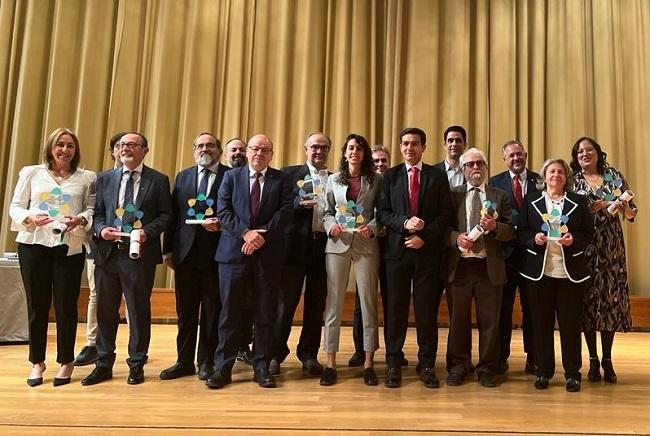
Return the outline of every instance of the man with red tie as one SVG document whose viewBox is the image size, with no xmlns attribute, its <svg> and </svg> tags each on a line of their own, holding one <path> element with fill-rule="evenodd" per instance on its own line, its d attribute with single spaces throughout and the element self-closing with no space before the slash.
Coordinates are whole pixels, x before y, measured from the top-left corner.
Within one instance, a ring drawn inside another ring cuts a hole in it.
<svg viewBox="0 0 650 436">
<path fill-rule="evenodd" d="M 450 218 L 449 199 L 450 192 L 448 180 L 444 172 L 422 162 L 422 156 L 426 146 L 426 133 L 418 128 L 406 128 L 400 134 L 400 149 L 405 162 L 389 169 L 382 178 L 377 214 L 380 222 L 387 228 L 385 260 L 387 281 L 387 299 L 384 330 L 386 346 L 387 375 L 385 385 L 392 388 L 401 386 L 401 367 L 404 356 L 402 351 L 407 332 L 411 289 L 413 294 L 413 302 L 419 348 L 418 359 L 421 369 L 420 378 L 427 388 L 439 388 L 439 382 L 434 371 L 438 340 L 437 319 L 438 295 L 436 288 L 441 256 L 445 248 L 443 240 Z"/>
<path fill-rule="evenodd" d="M 499 340 L 500 352 L 498 373 L 505 373 L 508 369 L 512 329 L 512 318 L 513 308 L 517 287 L 519 289 L 522 312 L 522 325 L 524 350 L 527 355 L 525 369 L 528 374 L 535 374 L 532 322 L 528 301 L 524 287 L 525 281 L 519 274 L 521 263 L 525 257 L 523 249 L 516 238 L 507 244 L 503 244 L 507 276 L 507 282 L 503 287 L 499 328 Z M 502 149 L 503 160 L 508 170 L 492 177 L 489 184 L 506 192 L 512 209 L 512 224 L 516 231 L 518 222 L 518 211 L 526 194 L 532 192 L 537 192 L 536 183 L 540 176 L 526 168 L 527 154 L 521 142 L 517 140 L 509 140 L 503 144 Z"/>
</svg>

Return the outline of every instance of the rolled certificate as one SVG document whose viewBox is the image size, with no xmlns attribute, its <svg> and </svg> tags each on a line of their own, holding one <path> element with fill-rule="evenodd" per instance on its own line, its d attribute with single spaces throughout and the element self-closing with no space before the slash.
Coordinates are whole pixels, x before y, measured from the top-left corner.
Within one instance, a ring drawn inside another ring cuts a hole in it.
<svg viewBox="0 0 650 436">
<path fill-rule="evenodd" d="M 186 219 L 185 222 L 186 224 L 191 225 L 198 225 L 210 222 L 207 220 L 202 220 L 190 219 Z"/>
<path fill-rule="evenodd" d="M 616 213 L 616 209 L 615 211 L 616 206 L 621 202 L 619 201 L 629 201 L 633 199 L 635 195 L 632 191 L 628 190 L 627 190 L 620 195 L 618 199 L 610 204 L 607 210 L 611 215 L 615 215 Z"/>
<path fill-rule="evenodd" d="M 129 257 L 132 259 L 136 259 L 140 258 L 140 247 L 141 245 L 140 240 L 141 230 L 137 229 L 133 229 L 130 234 Z"/>
<path fill-rule="evenodd" d="M 58 222 L 54 224 L 52 228 L 52 233 L 56 235 L 59 235 L 65 232 L 68 228 L 69 227 L 65 224 L 61 222 Z"/>
<path fill-rule="evenodd" d="M 467 237 L 473 241 L 476 241 L 485 231 L 478 223 L 468 234 Z M 461 247 L 458 247 L 461 252 L 466 252 L 469 251 Z"/>
</svg>

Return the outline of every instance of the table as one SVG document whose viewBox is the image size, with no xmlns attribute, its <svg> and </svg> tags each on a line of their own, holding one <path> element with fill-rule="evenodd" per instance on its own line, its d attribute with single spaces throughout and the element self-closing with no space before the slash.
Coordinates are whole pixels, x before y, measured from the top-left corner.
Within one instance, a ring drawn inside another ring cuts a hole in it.
<svg viewBox="0 0 650 436">
<path fill-rule="evenodd" d="M 25 342 L 29 340 L 27 306 L 25 293 L 20 272 L 19 261 L 15 259 L 0 258 L 0 342 Z"/>
</svg>

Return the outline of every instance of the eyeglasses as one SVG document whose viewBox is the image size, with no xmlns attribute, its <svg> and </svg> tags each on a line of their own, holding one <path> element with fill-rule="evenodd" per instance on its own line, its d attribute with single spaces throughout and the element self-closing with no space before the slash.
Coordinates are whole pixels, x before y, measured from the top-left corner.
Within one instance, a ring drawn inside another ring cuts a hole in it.
<svg viewBox="0 0 650 436">
<path fill-rule="evenodd" d="M 119 144 L 120 148 L 126 148 L 124 149 L 130 148 L 128 149 L 132 148 L 143 147 L 143 144 L 138 143 L 134 142 L 120 142 Z"/>
<path fill-rule="evenodd" d="M 273 152 L 271 148 L 262 147 L 252 147 L 248 146 L 247 149 L 254 153 L 268 154 Z"/>
<path fill-rule="evenodd" d="M 473 161 L 465 162 L 464 165 L 466 167 L 472 167 L 483 168 L 486 164 L 486 162 L 482 160 L 477 160 L 479 161 Z"/>
<path fill-rule="evenodd" d="M 308 146 L 311 150 L 315 152 L 320 151 L 329 151 L 330 149 L 330 145 L 324 144 L 312 144 Z"/>
<path fill-rule="evenodd" d="M 193 149 L 197 149 L 200 150 L 204 149 L 208 149 L 212 150 L 217 148 L 217 144 L 215 143 L 206 143 L 202 144 L 195 144 L 193 145 Z"/>
</svg>

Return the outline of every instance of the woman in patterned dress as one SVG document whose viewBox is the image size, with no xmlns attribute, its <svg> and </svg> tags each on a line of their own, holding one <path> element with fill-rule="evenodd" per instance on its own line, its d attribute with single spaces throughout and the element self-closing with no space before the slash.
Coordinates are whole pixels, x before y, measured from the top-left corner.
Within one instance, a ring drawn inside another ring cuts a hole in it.
<svg viewBox="0 0 650 436">
<path fill-rule="evenodd" d="M 611 353 L 615 332 L 619 331 L 626 332 L 630 330 L 632 323 L 630 311 L 629 293 L 624 242 L 620 215 L 632 223 L 637 213 L 637 208 L 632 202 L 618 201 L 617 197 L 627 190 L 628 186 L 622 174 L 606 163 L 606 155 L 596 141 L 588 137 L 581 137 L 573 144 L 571 167 L 574 171 L 574 185 L 576 192 L 587 194 L 590 210 L 594 216 L 595 232 L 593 243 L 587 250 L 587 257 L 591 274 L 584 301 L 583 327 L 590 358 L 590 367 L 587 378 L 591 381 L 600 381 L 601 377 L 596 342 L 596 331 L 601 332 L 602 364 L 605 382 L 616 383 L 617 377 L 612 364 Z M 616 203 L 612 206 L 613 214 L 607 209 L 612 202 Z"/>
</svg>

